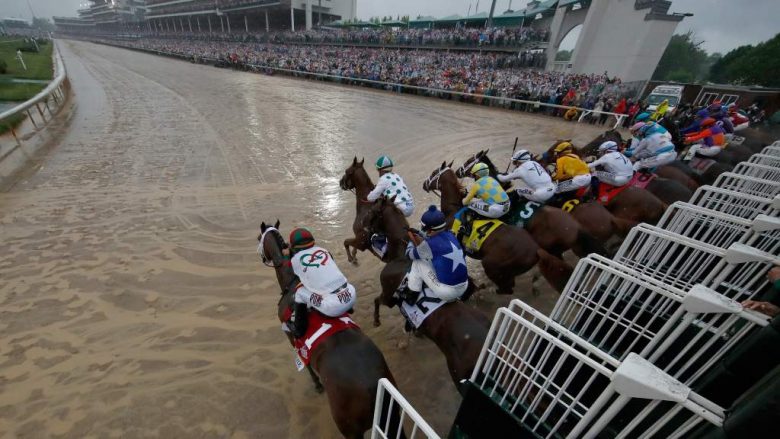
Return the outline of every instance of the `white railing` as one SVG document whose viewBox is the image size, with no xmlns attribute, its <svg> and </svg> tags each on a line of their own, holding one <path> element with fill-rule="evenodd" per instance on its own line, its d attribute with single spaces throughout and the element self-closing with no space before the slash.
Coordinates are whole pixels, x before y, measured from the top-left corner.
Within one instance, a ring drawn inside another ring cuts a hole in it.
<svg viewBox="0 0 780 439">
<path fill-rule="evenodd" d="M 713 185 L 720 188 L 734 191 L 750 195 L 768 198 L 772 198 L 780 193 L 780 182 L 747 176 L 731 172 L 724 172 L 718 176 Z"/>
<path fill-rule="evenodd" d="M 440 437 L 401 394 L 388 379 L 381 378 L 378 385 L 373 423 L 371 433 L 371 439 L 395 439 L 401 437 L 412 439 L 416 438 L 439 439 Z"/>
<path fill-rule="evenodd" d="M 47 117 L 47 110 L 49 120 L 53 117 L 57 110 L 49 105 L 51 97 L 57 107 L 61 106 L 64 102 L 66 97 L 64 87 L 66 77 L 66 70 L 59 51 L 56 41 L 52 39 L 54 66 L 54 79 L 50 82 L 46 88 L 30 99 L 4 112 L 0 113 L 0 122 L 18 114 L 25 113 L 36 128 L 43 125 L 48 122 Z M 15 129 L 11 126 L 11 131 L 17 143 L 21 144 Z M 40 119 L 38 122 L 33 116 L 32 108 L 35 108 Z"/>
<path fill-rule="evenodd" d="M 780 254 L 780 218 L 762 214 L 751 220 L 746 219 L 693 205 L 685 202 L 676 202 L 669 206 L 657 224 L 659 228 L 726 250 L 732 243 L 741 243 L 770 254 Z"/>
<path fill-rule="evenodd" d="M 759 154 L 755 154 L 751 156 L 748 162 L 751 163 L 755 163 L 773 167 L 780 168 L 780 156 L 773 155 Z"/>
<path fill-rule="evenodd" d="M 776 167 L 752 163 L 741 162 L 731 171 L 735 173 L 752 177 L 780 182 L 780 167 Z"/>
<path fill-rule="evenodd" d="M 754 196 L 712 186 L 706 185 L 699 187 L 691 198 L 690 203 L 705 208 L 740 217 L 747 219 L 753 219 L 759 215 L 764 214 L 772 216 L 777 216 L 777 212 L 780 211 L 780 197 L 771 198 Z"/>
<path fill-rule="evenodd" d="M 775 144 L 765 147 L 761 152 L 761 154 L 766 155 L 770 155 L 778 157 L 780 157 L 780 143 L 778 142 L 773 143 Z"/>
<path fill-rule="evenodd" d="M 340 81 L 344 81 L 381 86 L 395 91 L 410 90 L 422 91 L 437 96 L 447 95 L 486 100 L 492 102 L 497 106 L 504 106 L 512 103 L 525 105 L 529 108 L 537 108 L 542 107 L 566 111 L 573 107 L 578 111 L 579 117 L 578 122 L 582 121 L 587 114 L 611 116 L 615 118 L 614 130 L 620 126 L 628 115 L 602 111 L 596 111 L 578 107 L 566 106 L 535 101 L 516 99 L 508 97 L 491 96 L 411 85 L 343 76 L 321 73 L 317 73 L 253 64 L 241 64 L 252 69 L 286 73 L 291 75 Z M 100 42 L 100 43 L 167 56 L 191 60 L 195 57 L 171 52 L 125 46 Z M 203 57 L 197 58 L 210 63 L 217 63 L 218 59 Z"/>
<path fill-rule="evenodd" d="M 712 289 L 732 300 L 740 301 L 753 298 L 768 286 L 767 274 L 774 265 L 780 265 L 780 258 L 740 243 L 733 243 L 724 249 L 707 244 L 646 224 L 641 224 L 631 229 L 613 260 L 649 278 L 683 291 L 690 291 L 697 283 Z"/>
<path fill-rule="evenodd" d="M 717 428 L 722 426 L 724 415 L 722 408 L 693 392 L 690 388 L 634 353 L 628 354 L 623 361 L 614 358 L 523 302 L 514 299 L 509 308 L 499 308 L 471 379 L 474 385 L 515 417 L 532 435 L 539 437 L 596 438 L 608 427 L 610 436 L 621 438 L 682 437 L 693 428 L 706 421 Z"/>
<path fill-rule="evenodd" d="M 633 352 L 648 360 L 671 376 L 689 385 L 711 369 L 713 365 L 755 328 L 767 326 L 770 318 L 754 311 L 744 310 L 739 303 L 701 285 L 695 285 L 689 290 L 681 290 L 647 277 L 618 263 L 598 255 L 592 255 L 580 260 L 571 278 L 550 315 L 552 319 L 619 360 L 625 359 L 629 353 Z"/>
</svg>

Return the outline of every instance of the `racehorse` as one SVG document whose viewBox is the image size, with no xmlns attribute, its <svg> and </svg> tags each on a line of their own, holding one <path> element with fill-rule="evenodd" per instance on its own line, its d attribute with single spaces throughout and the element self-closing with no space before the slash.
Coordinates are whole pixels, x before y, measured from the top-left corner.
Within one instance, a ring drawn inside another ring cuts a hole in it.
<svg viewBox="0 0 780 439">
<path fill-rule="evenodd" d="M 342 190 L 349 191 L 354 191 L 356 198 L 356 215 L 353 225 L 353 229 L 354 237 L 344 241 L 344 246 L 350 263 L 357 264 L 357 250 L 364 251 L 368 249 L 375 256 L 379 257 L 370 246 L 370 237 L 362 226 L 364 216 L 372 204 L 366 199 L 369 193 L 374 189 L 374 185 L 363 166 L 365 160 L 358 161 L 355 156 L 350 167 L 346 169 L 344 176 L 340 180 L 340 186 Z"/>
<path fill-rule="evenodd" d="M 605 255 L 606 251 L 601 243 L 613 233 L 603 230 L 602 224 L 590 223 L 596 231 L 602 235 L 597 241 L 576 218 L 560 209 L 549 206 L 543 206 L 536 212 L 524 226 L 539 245 L 547 251 L 560 258 L 564 252 L 570 249 L 579 257 L 584 257 L 591 253 Z M 464 178 L 468 172 L 476 163 L 481 162 L 487 165 L 493 178 L 497 178 L 498 171 L 487 155 L 487 151 L 481 151 L 468 159 L 456 172 L 457 177 Z M 600 207 L 607 215 L 612 216 L 604 208 Z M 608 236 L 604 237 L 608 232 Z"/>
<path fill-rule="evenodd" d="M 675 161 L 674 164 L 658 167 L 655 172 L 657 178 L 653 179 L 646 187 L 647 190 L 667 204 L 671 204 L 677 201 L 688 201 L 702 182 L 701 178 L 689 167 L 681 161 Z M 624 144 L 622 137 L 616 130 L 609 130 L 575 152 L 582 158 L 598 156 L 598 146 L 607 141 L 613 141 L 620 145 Z"/>
<path fill-rule="evenodd" d="M 537 244 L 526 230 L 501 223 L 495 231 L 486 238 L 480 250 L 470 256 L 481 261 L 486 274 L 497 286 L 497 294 L 512 294 L 515 283 L 515 277 L 529 270 L 538 263 L 541 274 L 559 293 L 563 289 L 573 270 L 568 264 L 547 252 Z M 436 193 L 440 191 L 441 209 L 447 218 L 448 226 L 452 226 L 456 215 L 463 207 L 462 201 L 463 191 L 454 172 L 444 161 L 441 166 L 435 170 L 423 184 L 423 190 Z"/>
<path fill-rule="evenodd" d="M 607 209 L 615 216 L 630 222 L 634 225 L 641 223 L 655 224 L 661 217 L 666 209 L 667 205 L 649 191 L 635 187 L 628 187 L 623 190 L 606 205 Z M 555 164 L 553 149 L 561 142 L 557 142 L 548 149 L 538 160 L 546 167 L 550 164 Z"/>
<path fill-rule="evenodd" d="M 441 306 L 424 319 L 417 331 L 434 342 L 446 358 L 449 372 L 455 386 L 459 388 L 461 381 L 469 378 L 476 364 L 490 326 L 490 321 L 482 313 L 460 301 L 454 301 Z M 402 305 L 394 295 L 412 263 L 404 254 L 404 249 L 409 241 L 408 232 L 409 228 L 405 217 L 392 200 L 383 197 L 376 201 L 364 218 L 364 225 L 371 233 L 384 233 L 388 239 L 388 253 L 401 254 L 385 266 L 380 275 L 382 293 L 375 299 L 374 318 L 374 326 L 380 326 L 380 304 L 390 307 Z M 421 312 L 427 312 L 427 307 L 431 305 L 429 299 L 422 297 L 414 306 Z"/>
<path fill-rule="evenodd" d="M 379 378 L 386 378 L 394 383 L 394 379 L 381 352 L 373 342 L 359 329 L 349 328 L 336 333 L 322 341 L 310 354 L 310 366 L 309 371 L 317 389 L 324 389 L 328 398 L 332 416 L 340 432 L 347 438 L 363 438 L 364 433 L 372 427 L 376 394 Z M 281 292 L 281 297 L 278 303 L 278 317 L 284 324 L 293 304 L 294 293 L 298 280 L 283 252 L 287 245 L 278 229 L 279 225 L 278 221 L 272 226 L 261 223 L 261 230 L 259 251 L 262 260 L 265 265 L 274 267 Z M 393 412 L 392 417 L 397 419 L 399 413 Z M 287 333 L 289 340 L 293 342 L 292 334 Z M 393 420 L 392 425 L 399 424 Z"/>
</svg>

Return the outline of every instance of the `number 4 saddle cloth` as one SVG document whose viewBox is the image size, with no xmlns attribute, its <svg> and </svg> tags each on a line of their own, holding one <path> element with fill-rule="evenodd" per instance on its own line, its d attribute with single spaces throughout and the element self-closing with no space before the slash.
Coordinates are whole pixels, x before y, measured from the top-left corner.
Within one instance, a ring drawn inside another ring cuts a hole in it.
<svg viewBox="0 0 780 439">
<path fill-rule="evenodd" d="M 294 339 L 294 347 L 296 354 L 295 362 L 299 371 L 309 364 L 311 355 L 321 343 L 330 337 L 338 333 L 348 329 L 360 329 L 358 325 L 346 313 L 336 318 L 326 316 L 314 310 L 310 309 L 308 313 L 308 324 L 306 332 L 303 338 L 298 339 Z M 285 313 L 284 320 L 288 322 L 292 314 L 292 310 L 288 309 Z M 283 324 L 283 331 L 288 332 L 286 324 Z"/>
<path fill-rule="evenodd" d="M 468 254 L 472 255 L 479 252 L 483 244 L 492 233 L 503 224 L 502 220 L 481 218 L 472 220 L 470 224 L 464 224 L 464 214 L 468 209 L 466 206 L 456 213 L 451 229 L 452 233 L 458 236 L 464 249 Z M 466 226 L 465 229 L 471 231 L 464 236 L 461 232 L 462 226 Z"/>
</svg>

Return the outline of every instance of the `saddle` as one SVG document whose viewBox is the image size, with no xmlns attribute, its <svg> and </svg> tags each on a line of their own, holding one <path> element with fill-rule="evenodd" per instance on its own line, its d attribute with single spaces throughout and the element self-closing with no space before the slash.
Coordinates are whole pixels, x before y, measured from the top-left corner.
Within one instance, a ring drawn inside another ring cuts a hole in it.
<svg viewBox="0 0 780 439">
<path fill-rule="evenodd" d="M 607 206 L 619 195 L 626 189 L 630 187 L 636 187 L 644 189 L 654 180 L 657 178 L 655 174 L 646 172 L 635 172 L 633 177 L 627 184 L 620 186 L 614 186 L 600 181 L 599 186 L 597 201 L 601 204 Z"/>
<path fill-rule="evenodd" d="M 559 194 L 552 198 L 548 204 L 553 207 L 557 207 L 566 212 L 571 212 L 580 204 L 589 202 L 592 198 L 590 188 L 590 186 L 586 186 L 574 191 L 566 192 Z"/>
</svg>

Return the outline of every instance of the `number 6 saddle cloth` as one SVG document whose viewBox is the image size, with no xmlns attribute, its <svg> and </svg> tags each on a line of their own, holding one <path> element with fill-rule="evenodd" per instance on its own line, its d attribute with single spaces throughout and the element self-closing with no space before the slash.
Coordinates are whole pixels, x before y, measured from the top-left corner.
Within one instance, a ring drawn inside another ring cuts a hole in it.
<svg viewBox="0 0 780 439">
<path fill-rule="evenodd" d="M 358 325 L 346 313 L 336 318 L 326 316 L 315 310 L 310 309 L 308 313 L 308 324 L 306 332 L 303 338 L 295 339 L 293 344 L 295 349 L 296 355 L 295 362 L 299 371 L 309 364 L 312 352 L 324 341 L 330 337 L 338 333 L 348 329 L 360 329 Z M 285 322 L 289 320 L 292 314 L 292 310 L 288 308 L 283 317 Z M 281 326 L 285 332 L 288 332 L 286 323 Z"/>
<path fill-rule="evenodd" d="M 472 221 L 471 225 L 465 224 L 470 231 L 469 235 L 460 237 L 461 244 L 468 254 L 474 254 L 479 252 L 482 246 L 489 236 L 499 227 L 504 224 L 502 221 L 495 219 L 479 218 Z M 468 208 L 464 207 L 456 214 L 451 229 L 452 233 L 458 236 L 463 225 L 463 214 Z"/>
</svg>

